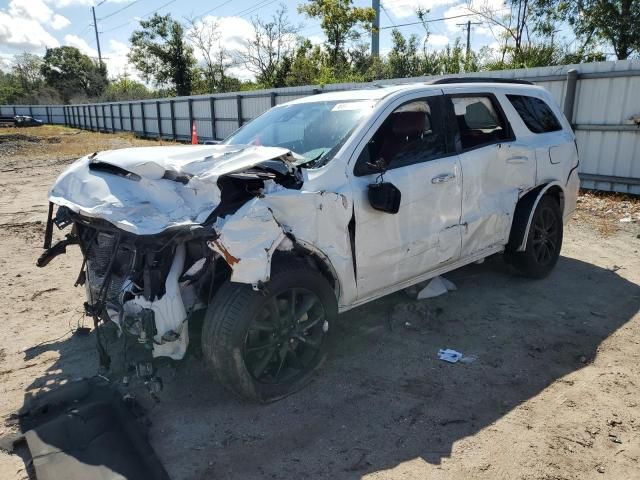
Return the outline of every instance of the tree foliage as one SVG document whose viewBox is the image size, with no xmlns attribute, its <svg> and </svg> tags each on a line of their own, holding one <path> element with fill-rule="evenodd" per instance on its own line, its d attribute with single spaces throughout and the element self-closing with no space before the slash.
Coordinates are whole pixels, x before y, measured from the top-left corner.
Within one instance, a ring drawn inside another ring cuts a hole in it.
<svg viewBox="0 0 640 480">
<path fill-rule="evenodd" d="M 133 32 L 130 39 L 131 47 L 128 57 L 130 61 L 148 82 L 152 81 L 158 86 L 170 86 L 178 96 L 190 95 L 192 89 L 193 69 L 196 63 L 192 47 L 186 42 L 184 26 L 169 15 L 154 14 L 149 20 L 140 20 L 140 29 Z"/>
<path fill-rule="evenodd" d="M 208 19 L 190 18 L 188 24 L 187 37 L 203 58 L 202 65 L 197 67 L 193 70 L 193 91 L 199 93 L 227 92 L 237 88 L 239 82 L 229 74 L 229 70 L 233 65 L 233 59 L 231 53 L 222 43 L 218 22 Z"/>
<path fill-rule="evenodd" d="M 392 39 L 393 45 L 387 59 L 390 76 L 394 78 L 415 76 L 422 75 L 423 67 L 418 51 L 418 44 L 419 40 L 417 35 L 413 34 L 408 37 L 403 36 L 401 32 L 397 29 L 392 29 Z"/>
<path fill-rule="evenodd" d="M 371 31 L 376 12 L 371 7 L 353 7 L 353 0 L 309 0 L 308 2 L 298 7 L 298 11 L 312 18 L 320 20 L 322 29 L 327 37 L 326 46 L 330 63 L 338 70 L 347 63 L 346 46 L 349 41 L 357 40 L 361 36 L 360 29 Z"/>
<path fill-rule="evenodd" d="M 18 80 L 23 91 L 27 92 L 35 90 L 42 86 L 44 80 L 42 74 L 41 69 L 44 61 L 41 56 L 25 52 L 24 53 L 15 55 L 13 59 L 13 64 L 12 71 Z"/>
<path fill-rule="evenodd" d="M 240 63 L 249 71 L 255 75 L 257 82 L 265 87 L 276 87 L 283 86 L 284 77 L 282 69 L 284 63 L 288 63 L 295 44 L 295 39 L 298 29 L 288 20 L 286 6 L 281 6 L 269 21 L 258 18 L 252 19 L 253 35 L 247 42 L 244 50 L 240 51 L 237 56 Z"/>
<path fill-rule="evenodd" d="M 134 80 L 131 80 L 128 75 L 125 74 L 117 77 L 110 82 L 101 100 L 106 101 L 120 101 L 144 99 L 149 98 L 153 98 L 155 93 L 143 84 Z"/>
<path fill-rule="evenodd" d="M 626 59 L 632 54 L 640 51 L 640 0 L 532 0 L 532 7 L 538 17 L 537 28 L 541 31 L 547 33 L 552 32 L 557 21 L 566 21 L 587 47 L 601 42 L 611 45 L 618 59 Z"/>
<path fill-rule="evenodd" d="M 57 91 L 65 102 L 69 102 L 73 97 L 84 96 L 88 98 L 100 96 L 108 84 L 106 67 L 97 63 L 74 47 L 68 46 L 47 49 L 40 68 L 41 73 L 45 80 L 47 85 Z"/>
<path fill-rule="evenodd" d="M 168 16 L 156 15 L 140 22 L 140 28 L 132 34 L 129 58 L 147 84 L 134 81 L 126 75 L 115 78 L 108 85 L 105 68 L 71 46 L 48 50 L 44 58 L 30 54 L 18 55 L 0 69 L 0 104 L 36 103 L 58 103 L 62 101 L 130 100 L 174 95 L 201 94 L 286 86 L 317 85 L 481 71 L 569 64 L 607 59 L 601 50 L 612 44 L 618 58 L 625 58 L 640 51 L 640 0 L 504 0 L 504 8 L 495 8 L 495 2 L 468 1 L 467 6 L 491 28 L 500 46 L 467 53 L 459 38 L 439 50 L 430 43 L 429 9 L 417 9 L 416 14 L 424 28 L 424 35 L 405 35 L 397 28 L 391 31 L 391 48 L 388 54 L 380 57 L 371 55 L 368 39 L 361 34 L 371 30 L 375 13 L 369 8 L 354 7 L 353 0 L 307 0 L 299 8 L 300 12 L 319 21 L 327 39 L 323 44 L 314 44 L 307 38 L 296 35 L 299 29 L 290 23 L 283 5 L 269 19 L 257 18 L 252 19 L 253 34 L 240 50 L 231 51 L 223 44 L 218 23 L 210 18 L 195 18 L 181 22 Z M 554 39 L 559 24 L 571 27 L 581 41 L 577 49 Z M 254 80 L 242 80 L 234 76 L 240 66 L 254 74 Z M 199 53 L 200 63 L 195 62 L 194 50 Z"/>
</svg>

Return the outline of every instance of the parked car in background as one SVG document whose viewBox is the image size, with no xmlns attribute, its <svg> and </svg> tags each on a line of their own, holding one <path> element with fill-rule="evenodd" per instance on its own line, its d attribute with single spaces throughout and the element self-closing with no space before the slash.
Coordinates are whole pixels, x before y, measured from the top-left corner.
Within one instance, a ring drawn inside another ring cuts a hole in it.
<svg viewBox="0 0 640 480">
<path fill-rule="evenodd" d="M 77 282 L 86 286 L 86 312 L 98 323 L 112 324 L 129 340 L 126 356 L 148 380 L 154 379 L 153 357 L 183 358 L 189 341 L 188 321 L 196 311 L 205 310 L 202 345 L 206 361 L 221 383 L 242 397 L 266 401 L 277 399 L 304 385 L 324 359 L 328 334 L 338 313 L 500 252 L 522 276 L 542 279 L 554 269 L 562 246 L 563 226 L 575 208 L 578 189 L 578 156 L 574 133 L 548 92 L 525 82 L 460 79 L 449 79 L 428 84 L 412 84 L 313 95 L 274 107 L 217 145 L 150 147 L 100 152 L 81 158 L 60 175 L 50 192 L 50 212 L 41 267 L 71 244 L 78 244 L 85 259 Z M 52 246 L 52 225 L 71 229 L 65 240 Z M 102 365 L 108 367 L 110 361 L 98 335 Z"/>
<path fill-rule="evenodd" d="M 17 115 L 14 117 L 15 127 L 29 127 L 40 126 L 44 124 L 42 120 L 36 119 L 30 116 L 26 115 Z"/>
<path fill-rule="evenodd" d="M 15 116 L 0 116 L 0 127 L 22 127 L 39 126 L 43 125 L 43 122 L 30 116 L 22 115 L 17 115 Z"/>
</svg>

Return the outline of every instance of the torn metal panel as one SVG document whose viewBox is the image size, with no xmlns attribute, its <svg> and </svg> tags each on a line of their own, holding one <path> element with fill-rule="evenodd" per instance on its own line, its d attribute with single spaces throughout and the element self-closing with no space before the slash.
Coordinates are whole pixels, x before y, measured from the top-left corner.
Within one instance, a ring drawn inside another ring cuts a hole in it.
<svg viewBox="0 0 640 480">
<path fill-rule="evenodd" d="M 289 251 L 293 246 L 286 234 L 291 234 L 297 242 L 303 245 L 311 245 L 328 258 L 343 284 L 346 278 L 353 284 L 352 258 L 347 226 L 351 218 L 352 203 L 344 194 L 329 192 L 313 192 L 281 189 L 277 189 L 261 198 L 256 198 L 248 202 L 236 212 L 218 220 L 214 228 L 220 237 L 210 242 L 210 247 L 224 258 L 232 269 L 231 281 L 255 284 L 268 281 L 271 268 L 271 258 L 276 249 Z"/>
<path fill-rule="evenodd" d="M 270 276 L 272 254 L 285 237 L 285 233 L 274 217 L 267 205 L 260 199 L 254 199 L 243 206 L 236 212 L 218 220 L 214 227 L 219 236 L 210 242 L 210 247 L 222 256 L 232 269 L 231 281 L 235 282 L 255 284 L 268 281 Z"/>
</svg>

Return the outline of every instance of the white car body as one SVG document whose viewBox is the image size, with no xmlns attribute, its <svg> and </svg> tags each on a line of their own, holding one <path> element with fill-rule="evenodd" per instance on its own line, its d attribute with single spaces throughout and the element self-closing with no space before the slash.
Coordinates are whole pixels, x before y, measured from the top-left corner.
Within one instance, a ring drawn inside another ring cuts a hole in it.
<svg viewBox="0 0 640 480">
<path fill-rule="evenodd" d="M 217 237 L 208 244 L 231 267 L 231 281 L 250 284 L 257 290 L 269 281 L 274 252 L 300 248 L 319 260 L 332 279 L 340 312 L 505 250 L 511 236 L 515 217 L 521 225 L 517 249 L 524 250 L 531 217 L 540 198 L 551 191 L 559 199 L 564 221 L 569 218 L 575 207 L 579 185 L 577 152 L 572 128 L 547 91 L 531 84 L 489 83 L 412 84 L 365 90 L 335 92 L 306 97 L 274 108 L 317 102 L 368 102 L 368 110 L 329 162 L 318 168 L 290 168 L 302 183 L 300 188 L 292 189 L 266 179 L 260 193 L 234 211 L 216 218 L 214 227 Z M 103 152 L 79 160 L 60 176 L 50 193 L 50 201 L 87 218 L 99 218 L 132 235 L 154 235 L 177 226 L 197 228 L 222 201 L 218 180 L 230 172 L 276 157 L 288 161 L 296 156 L 285 148 L 214 145 L 140 148 Z M 386 118 L 402 105 L 425 98 L 463 95 L 490 98 L 506 118 L 511 137 L 463 151 L 457 139 L 456 148 L 439 158 L 387 170 L 382 177 L 401 191 L 401 203 L 396 214 L 373 209 L 368 198 L 368 187 L 379 179 L 379 171 L 357 176 L 353 171 L 358 159 Z M 515 95 L 539 98 L 550 107 L 562 128 L 545 134 L 531 132 L 506 95 Z M 191 306 L 179 293 L 178 275 L 173 275 L 173 301 L 182 303 L 180 318 L 159 319 L 163 314 L 156 312 L 159 340 L 167 330 L 179 331 Z M 138 183 L 122 175 L 97 175 L 88 168 L 92 161 L 113 166 L 138 176 Z M 186 347 L 183 337 L 179 345 L 154 347 L 154 354 L 181 358 Z M 165 171 L 189 175 L 184 182 L 167 181 Z M 528 206 L 522 214 L 516 207 L 526 196 Z M 137 299 L 138 304 L 153 307 L 154 301 Z M 182 270 L 185 252 L 175 256 Z"/>
</svg>

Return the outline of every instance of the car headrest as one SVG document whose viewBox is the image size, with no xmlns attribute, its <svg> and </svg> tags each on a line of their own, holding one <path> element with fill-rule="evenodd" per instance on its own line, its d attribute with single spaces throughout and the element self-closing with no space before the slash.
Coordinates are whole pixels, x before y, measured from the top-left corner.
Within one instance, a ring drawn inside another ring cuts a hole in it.
<svg viewBox="0 0 640 480">
<path fill-rule="evenodd" d="M 484 103 L 480 102 L 470 104 L 466 108 L 466 112 L 464 116 L 466 122 L 469 127 L 473 129 L 478 129 L 487 128 L 493 126 L 497 126 L 497 122 L 492 113 Z"/>
<path fill-rule="evenodd" d="M 427 124 L 427 115 L 423 112 L 399 112 L 394 114 L 394 117 L 392 129 L 394 136 L 402 137 L 413 136 L 421 134 L 426 130 Z"/>
</svg>

